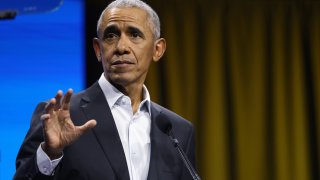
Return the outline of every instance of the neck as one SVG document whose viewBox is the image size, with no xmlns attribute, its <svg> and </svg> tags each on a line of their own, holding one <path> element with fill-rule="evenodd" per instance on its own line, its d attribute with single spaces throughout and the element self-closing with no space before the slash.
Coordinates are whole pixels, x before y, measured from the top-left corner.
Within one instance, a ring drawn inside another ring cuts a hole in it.
<svg viewBox="0 0 320 180">
<path fill-rule="evenodd" d="M 115 87 L 125 95 L 129 97 L 131 100 L 131 102 L 133 113 L 136 113 L 140 104 L 143 99 L 143 84 L 135 85 L 122 86 L 120 85 L 114 84 Z"/>
</svg>

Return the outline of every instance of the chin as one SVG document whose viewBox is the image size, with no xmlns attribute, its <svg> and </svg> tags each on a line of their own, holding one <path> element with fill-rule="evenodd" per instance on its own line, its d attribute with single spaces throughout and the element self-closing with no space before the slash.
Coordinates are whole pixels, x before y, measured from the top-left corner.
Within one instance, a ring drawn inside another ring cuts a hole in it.
<svg viewBox="0 0 320 180">
<path fill-rule="evenodd" d="M 116 84 L 121 86 L 125 86 L 133 82 L 134 81 L 131 75 L 131 77 L 130 77 L 118 75 L 114 76 L 112 76 L 108 79 L 114 84 Z"/>
</svg>

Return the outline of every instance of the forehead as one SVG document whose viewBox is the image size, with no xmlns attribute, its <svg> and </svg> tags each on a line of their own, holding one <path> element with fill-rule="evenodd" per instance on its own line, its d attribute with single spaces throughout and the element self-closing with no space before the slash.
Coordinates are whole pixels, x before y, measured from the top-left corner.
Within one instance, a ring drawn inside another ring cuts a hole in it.
<svg viewBox="0 0 320 180">
<path fill-rule="evenodd" d="M 112 24 L 121 23 L 130 23 L 128 24 L 139 26 L 144 28 L 148 27 L 148 14 L 144 10 L 137 8 L 131 7 L 133 8 L 128 7 L 125 7 L 121 8 L 113 8 L 109 10 L 104 13 L 102 21 L 101 26 L 100 28 L 104 29 L 107 26 Z"/>
</svg>

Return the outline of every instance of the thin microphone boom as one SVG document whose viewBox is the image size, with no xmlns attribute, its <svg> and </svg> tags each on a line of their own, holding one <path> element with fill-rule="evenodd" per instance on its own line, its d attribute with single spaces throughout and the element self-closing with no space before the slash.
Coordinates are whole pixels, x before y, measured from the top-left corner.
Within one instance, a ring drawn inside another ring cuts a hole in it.
<svg viewBox="0 0 320 180">
<path fill-rule="evenodd" d="M 164 117 L 163 113 L 156 118 L 156 123 L 159 129 L 164 133 L 168 135 L 172 142 L 174 146 L 184 163 L 193 179 L 194 180 L 202 180 L 196 172 L 184 151 L 182 149 L 180 145 L 178 140 L 174 137 L 174 135 L 172 131 L 172 125 L 168 118 Z"/>
</svg>

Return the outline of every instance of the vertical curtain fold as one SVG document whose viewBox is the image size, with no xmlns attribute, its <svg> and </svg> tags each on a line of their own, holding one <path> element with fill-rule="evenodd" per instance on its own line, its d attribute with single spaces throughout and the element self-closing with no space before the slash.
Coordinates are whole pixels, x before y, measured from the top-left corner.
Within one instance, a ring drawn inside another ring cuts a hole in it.
<svg viewBox="0 0 320 180">
<path fill-rule="evenodd" d="M 320 109 L 319 111 L 320 103 L 320 54 L 318 50 L 320 49 L 320 7 L 318 6 L 314 6 L 312 11 L 314 14 L 313 13 L 311 24 L 312 22 L 311 28 L 311 32 L 309 33 L 313 36 L 310 36 L 312 44 L 311 45 L 312 49 L 311 47 L 312 57 L 311 55 L 312 62 L 313 82 L 315 82 L 314 85 L 313 95 L 315 100 L 315 130 L 316 132 L 315 137 L 315 141 L 317 149 L 316 154 L 317 152 L 317 159 L 314 160 L 317 161 L 317 167 L 315 167 L 315 172 L 319 173 L 315 173 L 316 178 L 320 179 L 320 152 L 319 154 L 320 148 Z"/>
</svg>

